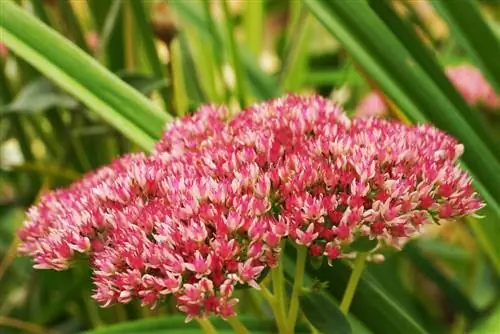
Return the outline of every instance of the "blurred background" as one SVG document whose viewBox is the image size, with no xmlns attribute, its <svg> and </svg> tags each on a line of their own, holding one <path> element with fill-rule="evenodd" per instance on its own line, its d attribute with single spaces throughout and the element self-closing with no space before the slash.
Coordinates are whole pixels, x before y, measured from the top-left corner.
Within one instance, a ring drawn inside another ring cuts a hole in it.
<svg viewBox="0 0 500 334">
<path fill-rule="evenodd" d="M 45 40 L 39 20 L 79 48 L 74 57 L 87 53 L 120 79 L 152 101 L 156 117 L 145 120 L 137 110 L 138 124 L 155 140 L 168 119 L 193 113 L 203 103 L 225 103 L 235 112 L 254 102 L 279 96 L 286 92 L 323 95 L 342 105 L 350 116 L 394 118 L 409 123 L 430 122 L 457 137 L 465 146 L 464 166 L 475 176 L 476 186 L 487 203 L 481 218 L 430 226 L 426 236 L 409 244 L 402 252 L 387 254 L 385 263 L 370 264 L 357 293 L 349 319 L 355 333 L 500 333 L 499 295 L 500 291 L 500 78 L 500 1 L 481 1 L 320 1 L 251 0 L 233 1 L 38 0 L 22 1 L 0 0 L 0 16 L 6 2 L 16 2 L 28 16 L 9 27 L 7 16 L 1 16 L 0 29 L 0 333 L 75 333 L 93 329 L 100 333 L 160 332 L 168 319 L 182 325 L 183 320 L 168 301 L 154 310 L 143 309 L 135 303 L 102 309 L 90 299 L 92 287 L 88 271 L 78 268 L 63 272 L 33 270 L 29 259 L 16 256 L 16 230 L 23 222 L 24 211 L 45 192 L 65 185 L 122 154 L 147 148 L 116 120 L 120 117 L 74 93 L 68 95 L 66 86 L 36 59 L 36 52 L 64 68 L 68 76 L 105 98 L 119 112 L 127 101 L 112 101 L 114 92 L 102 78 L 84 77 L 88 69 L 52 40 Z M 329 283 L 326 290 L 334 301 L 341 297 L 350 269 L 345 263 L 310 271 L 310 278 Z M 19 40 L 33 40 L 31 55 L 10 48 L 2 34 L 12 33 L 19 28 Z M 266 310 L 243 291 L 240 314 L 265 318 Z M 112 327 L 126 321 L 131 327 Z M 45 56 L 43 46 L 54 50 Z M 132 327 L 141 318 L 141 327 Z"/>
</svg>

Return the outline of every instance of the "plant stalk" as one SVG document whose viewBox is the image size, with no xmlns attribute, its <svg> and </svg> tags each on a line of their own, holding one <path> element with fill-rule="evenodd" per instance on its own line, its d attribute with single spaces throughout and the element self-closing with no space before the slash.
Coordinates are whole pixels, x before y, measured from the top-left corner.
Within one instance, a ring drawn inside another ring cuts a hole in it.
<svg viewBox="0 0 500 334">
<path fill-rule="evenodd" d="M 288 333 L 287 319 L 285 313 L 285 304 L 284 283 L 283 264 L 280 257 L 279 265 L 275 268 L 271 269 L 271 273 L 272 279 L 273 289 L 275 300 L 275 311 L 276 321 L 280 330 L 280 333 Z M 284 250 L 284 241 L 281 245 L 282 253 Z"/>
<path fill-rule="evenodd" d="M 288 321 L 289 327 L 293 330 L 295 326 L 298 314 L 299 304 L 299 297 L 303 282 L 307 253 L 307 249 L 304 247 L 299 247 L 298 250 L 296 264 L 296 270 L 294 279 L 294 283 L 292 293 L 288 315 Z"/>
<path fill-rule="evenodd" d="M 246 327 L 240 320 L 237 316 L 233 316 L 226 319 L 227 321 L 231 326 L 234 330 L 236 334 L 250 334 L 250 332 Z"/>
<path fill-rule="evenodd" d="M 217 330 L 216 329 L 208 318 L 199 318 L 197 317 L 196 319 L 202 329 L 205 334 L 217 334 Z"/>
<path fill-rule="evenodd" d="M 358 284 L 365 266 L 365 261 L 369 253 L 363 252 L 359 252 L 354 263 L 354 267 L 348 282 L 348 284 L 343 297 L 340 305 L 340 309 L 344 315 L 347 315 L 355 293 Z"/>
</svg>

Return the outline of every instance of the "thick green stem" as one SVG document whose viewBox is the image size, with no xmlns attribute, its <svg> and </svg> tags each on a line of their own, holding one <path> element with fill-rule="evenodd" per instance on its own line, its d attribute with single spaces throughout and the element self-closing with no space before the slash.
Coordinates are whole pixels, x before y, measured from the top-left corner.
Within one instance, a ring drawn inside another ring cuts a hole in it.
<svg viewBox="0 0 500 334">
<path fill-rule="evenodd" d="M 236 334 L 250 334 L 249 330 L 246 327 L 236 316 L 234 316 L 228 318 L 227 321 L 231 326 L 234 330 Z"/>
<path fill-rule="evenodd" d="M 205 334 L 217 334 L 217 330 L 216 329 L 208 318 L 196 318 L 200 326 Z"/>
<path fill-rule="evenodd" d="M 307 249 L 304 247 L 299 247 L 298 250 L 296 264 L 296 270 L 294 279 L 294 283 L 292 293 L 288 315 L 288 322 L 290 329 L 294 330 L 298 314 L 299 302 L 299 297 L 303 282 L 304 273 L 307 254 Z"/>
<path fill-rule="evenodd" d="M 276 323 L 280 334 L 281 333 L 286 333 L 286 328 L 284 327 L 285 321 L 284 317 L 284 313 L 283 312 L 283 317 L 281 317 L 278 309 L 277 303 L 278 304 L 276 297 L 269 291 L 265 285 L 261 283 L 261 288 L 259 291 L 266 301 L 267 301 L 271 308 L 275 317 Z"/>
<path fill-rule="evenodd" d="M 363 252 L 358 253 L 355 261 L 354 262 L 353 272 L 351 273 L 346 290 L 345 290 L 343 298 L 340 305 L 340 309 L 345 316 L 348 312 L 360 278 L 365 266 L 365 261 L 368 253 Z"/>
</svg>

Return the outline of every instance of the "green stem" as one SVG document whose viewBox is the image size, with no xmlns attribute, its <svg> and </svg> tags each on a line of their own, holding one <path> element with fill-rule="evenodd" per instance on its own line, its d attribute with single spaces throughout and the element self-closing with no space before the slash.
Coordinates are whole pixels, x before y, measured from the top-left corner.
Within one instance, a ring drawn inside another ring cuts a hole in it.
<svg viewBox="0 0 500 334">
<path fill-rule="evenodd" d="M 350 277 L 348 283 L 346 290 L 345 290 L 343 298 L 340 305 L 340 309 L 345 316 L 348 312 L 354 295 L 358 284 L 365 266 L 365 260 L 369 253 L 363 252 L 358 253 L 355 261 L 354 262 L 354 267 Z"/>
<path fill-rule="evenodd" d="M 302 317 L 303 323 L 304 321 L 309 328 L 311 332 L 311 334 L 320 334 L 319 332 L 306 317 L 302 314 Z"/>
<path fill-rule="evenodd" d="M 234 330 L 236 334 L 250 334 L 249 330 L 246 327 L 236 316 L 234 316 L 228 318 L 227 321 L 231 326 Z"/>
<path fill-rule="evenodd" d="M 103 322 L 100 318 L 98 310 L 96 304 L 91 300 L 87 294 L 83 293 L 82 297 L 89 320 L 93 328 L 98 328 L 103 326 Z"/>
<path fill-rule="evenodd" d="M 216 329 L 208 318 L 196 318 L 200 326 L 205 334 L 217 334 L 217 330 Z"/>
<path fill-rule="evenodd" d="M 285 306 L 284 282 L 283 265 L 280 257 L 280 261 L 277 267 L 272 269 L 271 272 L 273 288 L 274 295 L 276 304 L 275 303 L 276 309 L 276 321 L 280 329 L 281 327 L 281 332 L 288 333 L 287 329 L 287 324 L 284 304 Z M 282 244 L 281 251 L 284 252 L 284 245 L 283 241 Z"/>
<path fill-rule="evenodd" d="M 280 315 L 278 311 L 278 303 L 276 297 L 267 289 L 265 285 L 261 283 L 261 288 L 259 291 L 266 301 L 267 301 L 271 308 L 275 317 L 277 326 L 278 326 L 279 333 L 286 333 L 286 328 L 284 327 L 285 321 L 284 317 L 284 313 L 283 312 L 283 317 L 280 317 Z"/>
<path fill-rule="evenodd" d="M 302 287 L 307 254 L 307 249 L 304 247 L 299 247 L 298 250 L 296 264 L 296 270 L 294 279 L 294 283 L 293 287 L 288 316 L 288 321 L 290 329 L 294 329 L 296 322 L 298 314 L 299 302 L 299 295 Z"/>
</svg>

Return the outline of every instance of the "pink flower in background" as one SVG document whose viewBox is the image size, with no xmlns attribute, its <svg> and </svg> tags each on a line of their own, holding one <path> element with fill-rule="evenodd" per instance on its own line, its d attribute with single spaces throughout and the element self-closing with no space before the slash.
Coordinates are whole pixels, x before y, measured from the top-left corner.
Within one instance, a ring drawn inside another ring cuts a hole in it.
<svg viewBox="0 0 500 334">
<path fill-rule="evenodd" d="M 99 47 L 99 35 L 94 31 L 89 31 L 85 33 L 85 39 L 88 46 L 90 50 L 94 51 L 98 49 Z"/>
<path fill-rule="evenodd" d="M 446 71 L 447 76 L 456 88 L 470 105 L 481 105 L 493 109 L 500 108 L 500 97 L 496 94 L 494 90 L 480 71 L 480 70 L 470 65 L 458 65 L 460 66 L 448 67 Z"/>
<path fill-rule="evenodd" d="M 356 117 L 380 117 L 384 115 L 388 112 L 388 107 L 385 102 L 383 97 L 377 92 L 373 91 L 363 98 L 356 108 L 355 113 Z"/>
<path fill-rule="evenodd" d="M 467 64 L 449 67 L 445 71 L 448 78 L 469 105 L 473 106 L 480 105 L 490 109 L 500 109 L 500 98 L 482 74 L 479 69 Z M 389 110 L 381 94 L 373 91 L 363 98 L 356 108 L 355 113 L 356 117 L 383 117 Z"/>
<path fill-rule="evenodd" d="M 7 47 L 4 44 L 0 43 L 0 57 L 5 58 L 9 55 L 9 51 Z"/>
<path fill-rule="evenodd" d="M 187 314 L 187 318 L 214 314 L 224 317 L 234 316 L 237 302 L 233 295 L 237 283 L 259 288 L 258 281 L 268 269 L 277 266 L 281 241 L 286 237 L 308 249 L 312 256 L 325 256 L 330 260 L 344 256 L 352 242 L 361 235 L 376 239 L 383 245 L 399 247 L 422 232 L 421 226 L 440 219 L 447 219 L 473 213 L 483 205 L 472 188 L 470 177 L 455 163 L 463 152 L 463 146 L 446 134 L 428 125 L 410 126 L 374 118 L 349 120 L 339 107 L 322 97 L 289 96 L 253 105 L 229 120 L 227 110 L 221 107 L 204 106 L 195 115 L 182 118 L 168 125 L 152 156 L 140 154 L 126 156 L 84 178 L 67 189 L 57 190 L 44 196 L 40 203 L 30 209 L 26 223 L 19 234 L 22 242 L 20 251 L 33 257 L 37 268 L 66 269 L 74 255 L 81 253 L 89 255 L 95 288 L 93 298 L 105 306 L 140 299 L 144 305 L 153 306 L 167 295 L 175 295 L 179 309 Z"/>
</svg>

